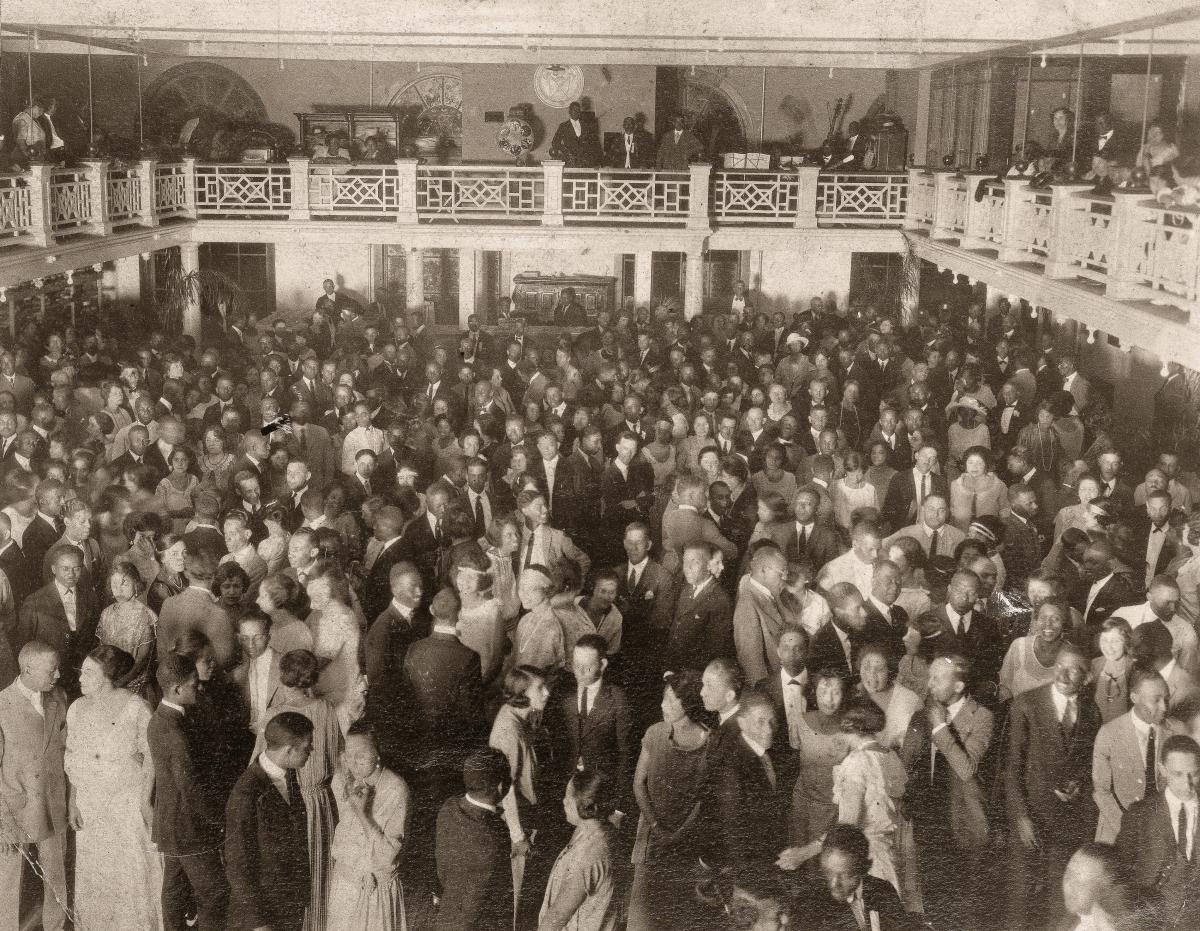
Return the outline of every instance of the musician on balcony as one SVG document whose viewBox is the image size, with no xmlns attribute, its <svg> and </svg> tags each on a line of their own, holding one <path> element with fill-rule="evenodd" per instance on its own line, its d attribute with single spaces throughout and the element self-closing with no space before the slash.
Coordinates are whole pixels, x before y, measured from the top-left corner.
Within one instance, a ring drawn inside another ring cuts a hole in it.
<svg viewBox="0 0 1200 931">
<path fill-rule="evenodd" d="M 685 117 L 681 114 L 676 114 L 673 119 L 673 129 L 664 135 L 660 141 L 656 161 L 657 169 L 676 171 L 688 171 L 690 164 L 700 158 L 703 152 L 703 148 L 699 140 L 686 126 Z"/>
<path fill-rule="evenodd" d="M 653 168 L 655 159 L 655 149 L 653 135 L 639 127 L 636 119 L 630 116 L 623 119 L 623 131 L 619 134 L 608 133 L 609 143 L 607 155 L 607 164 L 614 168 L 638 169 Z"/>
<path fill-rule="evenodd" d="M 862 170 L 870 145 L 870 138 L 867 134 L 860 131 L 860 122 L 852 121 L 849 125 L 849 134 L 844 146 L 841 159 L 837 167 L 846 170 Z"/>
<path fill-rule="evenodd" d="M 550 146 L 549 153 L 551 158 L 562 160 L 567 168 L 595 168 L 600 166 L 601 158 L 601 148 L 595 114 L 589 113 L 585 115 L 579 102 L 574 102 L 569 105 L 568 113 L 569 119 L 558 126 Z"/>
</svg>

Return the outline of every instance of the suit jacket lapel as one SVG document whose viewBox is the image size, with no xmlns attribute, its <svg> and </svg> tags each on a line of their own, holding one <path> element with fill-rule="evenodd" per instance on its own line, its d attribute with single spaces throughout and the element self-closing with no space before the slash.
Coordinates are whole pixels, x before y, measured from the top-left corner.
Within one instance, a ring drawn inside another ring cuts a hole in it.
<svg viewBox="0 0 1200 931">
<path fill-rule="evenodd" d="M 602 682 L 596 696 L 594 704 L 588 711 L 588 715 L 579 728 L 581 736 L 587 735 L 609 711 L 611 697 L 610 688 L 606 682 Z M 576 695 L 576 713 L 578 713 L 578 689 Z"/>
</svg>

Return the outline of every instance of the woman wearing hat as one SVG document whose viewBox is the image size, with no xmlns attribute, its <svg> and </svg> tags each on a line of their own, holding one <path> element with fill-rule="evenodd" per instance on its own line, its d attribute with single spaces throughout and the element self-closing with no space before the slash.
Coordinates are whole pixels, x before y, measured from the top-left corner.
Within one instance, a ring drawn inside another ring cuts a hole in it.
<svg viewBox="0 0 1200 931">
<path fill-rule="evenodd" d="M 947 433 L 948 457 L 951 462 L 962 464 L 966 451 L 975 447 L 991 448 L 990 435 L 987 425 L 987 412 L 982 402 L 973 396 L 968 395 L 960 398 L 951 404 L 951 410 L 956 414 L 957 420 L 949 426 Z"/>
</svg>

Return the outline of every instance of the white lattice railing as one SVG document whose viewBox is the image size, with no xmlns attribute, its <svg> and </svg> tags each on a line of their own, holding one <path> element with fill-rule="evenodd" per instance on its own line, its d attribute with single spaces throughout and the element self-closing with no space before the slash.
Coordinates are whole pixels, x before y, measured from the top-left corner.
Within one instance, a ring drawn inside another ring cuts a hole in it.
<svg viewBox="0 0 1200 931">
<path fill-rule="evenodd" d="M 1103 282 L 1107 279 L 1112 251 L 1115 247 L 1114 204 L 1112 197 L 1091 195 L 1084 193 L 1073 193 L 1062 199 L 1062 208 L 1068 212 L 1063 219 L 1062 231 L 1066 234 L 1059 250 L 1061 260 L 1078 266 L 1079 276 Z"/>
<path fill-rule="evenodd" d="M 991 243 L 999 246 L 1003 245 L 1005 232 L 1006 205 L 1005 188 L 1002 182 L 985 182 L 982 196 L 974 202 L 975 193 L 970 194 L 974 203 L 969 204 L 969 226 L 965 234 L 977 242 Z"/>
<path fill-rule="evenodd" d="M 190 179 L 186 164 L 160 164 L 155 167 L 154 182 L 154 200 L 155 214 L 161 219 L 187 215 L 188 209 L 188 186 Z"/>
<path fill-rule="evenodd" d="M 853 225 L 884 226 L 901 226 L 907 213 L 908 175 L 903 173 L 836 173 L 818 175 L 816 215 L 819 222 Z"/>
<path fill-rule="evenodd" d="M 93 219 L 90 186 L 84 169 L 55 170 L 51 176 L 50 227 L 56 234 L 64 234 L 81 230 L 89 225 Z"/>
<path fill-rule="evenodd" d="M 383 214 L 395 214 L 399 203 L 399 169 L 394 165 L 364 165 L 351 167 L 332 165 L 311 165 L 309 172 L 309 189 L 310 209 L 313 214 L 331 214 L 343 216 L 377 216 Z"/>
<path fill-rule="evenodd" d="M 206 216 L 234 215 L 287 216 L 291 208 L 291 177 L 288 165 L 204 164 L 195 167 L 195 199 L 197 215 Z"/>
<path fill-rule="evenodd" d="M 418 166 L 416 188 L 416 211 L 421 220 L 472 218 L 477 219 L 528 219 L 539 220 L 545 208 L 545 179 L 541 168 L 441 166 L 423 166 Z"/>
<path fill-rule="evenodd" d="M 1013 212 L 1010 221 L 1011 234 L 1005 239 L 1005 246 L 1028 257 L 1032 261 L 1044 262 L 1050 253 L 1055 204 L 1052 190 L 1048 188 L 1036 188 L 1028 185 L 1017 188 L 1017 195 L 1009 209 Z"/>
<path fill-rule="evenodd" d="M 20 174 L 1 174 L 0 179 L 0 246 L 19 243 L 28 238 L 32 223 L 31 190 L 25 176 Z"/>
<path fill-rule="evenodd" d="M 142 206 L 140 167 L 108 169 L 105 180 L 106 192 L 107 219 L 116 226 L 141 220 Z"/>
<path fill-rule="evenodd" d="M 588 222 L 615 219 L 637 222 L 681 222 L 687 219 L 690 201 L 690 176 L 688 172 L 643 170 L 589 170 L 569 169 L 564 172 L 562 191 L 562 214 L 571 220 Z"/>
<path fill-rule="evenodd" d="M 714 171 L 710 213 L 716 219 L 755 223 L 790 223 L 796 215 L 799 205 L 800 182 L 796 172 L 779 172 L 756 171 L 748 172 Z"/>
<path fill-rule="evenodd" d="M 1143 296 L 1153 300 L 1175 299 L 1171 302 L 1194 306 L 1200 301 L 1200 209 L 1193 207 L 1176 207 L 1165 209 L 1147 200 L 1135 208 L 1136 223 L 1130 224 L 1129 236 L 1123 247 L 1123 262 L 1129 282 L 1144 290 Z M 1194 323 L 1200 314 L 1193 309 L 1192 318 Z"/>
</svg>

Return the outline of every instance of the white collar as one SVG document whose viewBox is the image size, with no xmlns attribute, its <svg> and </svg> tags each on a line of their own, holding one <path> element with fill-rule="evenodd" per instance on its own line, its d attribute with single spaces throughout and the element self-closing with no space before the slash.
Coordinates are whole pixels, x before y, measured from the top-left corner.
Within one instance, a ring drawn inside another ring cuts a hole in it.
<svg viewBox="0 0 1200 931">
<path fill-rule="evenodd" d="M 406 619 L 411 619 L 415 609 L 405 605 L 393 598 L 390 605 L 403 617 Z"/>
<path fill-rule="evenodd" d="M 463 797 L 468 804 L 493 814 L 496 814 L 498 810 L 496 806 L 475 800 L 468 792 Z"/>
<path fill-rule="evenodd" d="M 735 704 L 734 707 L 726 712 L 720 712 L 718 715 L 719 724 L 723 724 L 731 718 L 737 715 L 740 709 L 740 704 Z"/>
<path fill-rule="evenodd" d="M 272 760 L 265 751 L 258 756 L 260 765 L 266 774 L 275 782 L 286 782 L 286 771 Z"/>
<path fill-rule="evenodd" d="M 1099 591 L 1107 582 L 1113 578 L 1115 573 L 1111 572 L 1095 583 L 1091 587 L 1091 591 Z"/>
<path fill-rule="evenodd" d="M 771 600 L 774 600 L 774 597 L 769 590 L 764 585 L 748 575 L 747 580 L 748 585 L 752 586 L 758 590 L 761 594 Z"/>
<path fill-rule="evenodd" d="M 182 715 L 186 715 L 186 709 L 182 706 L 162 698 L 159 705 L 167 707 L 179 712 Z"/>
<path fill-rule="evenodd" d="M 946 707 L 946 716 L 947 722 L 951 722 L 957 716 L 964 706 L 967 700 L 967 695 L 965 693 Z"/>
<path fill-rule="evenodd" d="M 806 669 L 802 669 L 800 673 L 794 676 L 781 667 L 780 670 L 780 678 L 781 682 L 784 687 L 788 686 L 794 679 L 804 688 L 807 684 L 808 678 Z"/>
<path fill-rule="evenodd" d="M 642 561 L 636 564 L 629 563 L 627 559 L 627 573 L 628 575 L 628 569 L 634 569 L 638 575 L 639 579 L 647 566 L 649 561 L 649 556 L 647 555 Z"/>
<path fill-rule="evenodd" d="M 752 739 L 743 732 L 742 731 L 741 737 L 746 744 L 750 747 L 757 757 L 764 758 L 767 752 L 765 748 Z"/>
</svg>

